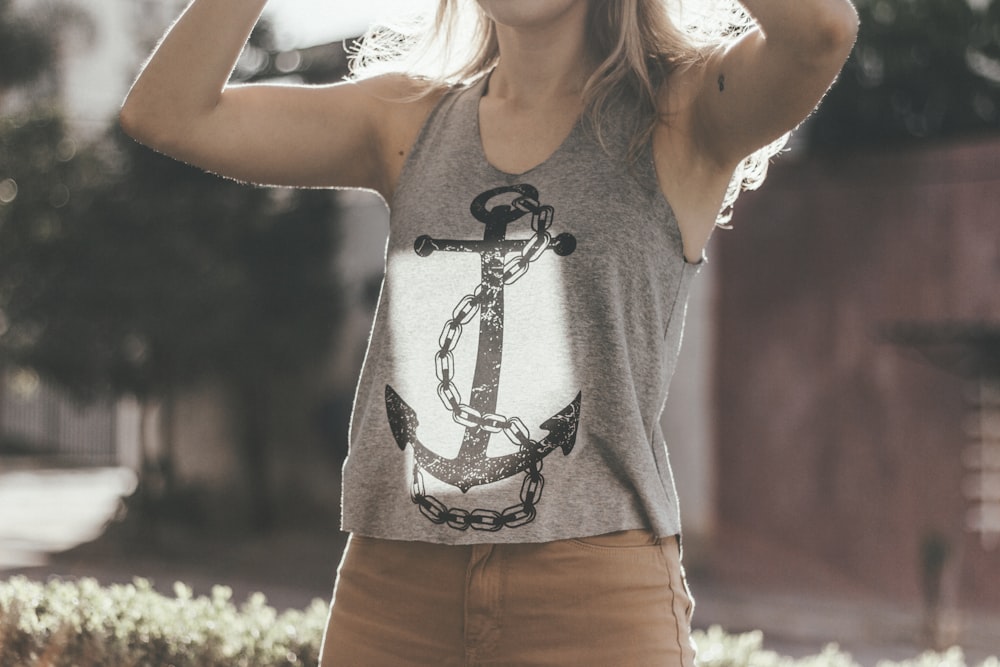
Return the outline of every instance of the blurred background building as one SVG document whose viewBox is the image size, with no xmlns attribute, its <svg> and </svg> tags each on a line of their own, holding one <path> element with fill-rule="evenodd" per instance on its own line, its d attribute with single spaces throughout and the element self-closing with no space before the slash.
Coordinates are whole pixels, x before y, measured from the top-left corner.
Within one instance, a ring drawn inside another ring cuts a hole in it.
<svg viewBox="0 0 1000 667">
<path fill-rule="evenodd" d="M 994 222 L 1000 203 L 1000 141 L 992 139 L 860 153 L 836 160 L 810 160 L 775 168 L 766 190 L 748 197 L 742 205 L 740 228 L 719 243 L 720 283 L 715 335 L 717 340 L 718 510 L 721 521 L 832 564 L 883 594 L 914 602 L 943 594 L 949 603 L 1000 608 L 1000 477 L 997 364 L 1000 339 L 1000 227 Z"/>
</svg>

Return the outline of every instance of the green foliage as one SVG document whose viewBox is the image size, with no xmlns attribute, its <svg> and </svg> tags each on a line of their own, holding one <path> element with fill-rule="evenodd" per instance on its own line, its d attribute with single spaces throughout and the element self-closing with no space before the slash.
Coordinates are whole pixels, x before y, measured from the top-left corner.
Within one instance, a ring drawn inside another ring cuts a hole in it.
<svg viewBox="0 0 1000 667">
<path fill-rule="evenodd" d="M 331 269 L 338 212 L 335 195 L 328 191 L 254 188 L 210 175 L 139 146 L 113 125 L 100 141 L 80 149 L 59 116 L 37 109 L 25 117 L 0 117 L 0 365 L 28 366 L 79 399 L 128 394 L 142 398 L 161 397 L 210 375 L 231 387 L 268 386 L 309 366 L 327 350 L 342 302 Z M 18 48 L 43 69 L 52 62 L 2 37 L 8 28 L 31 39 L 55 43 L 60 35 L 50 30 L 87 22 L 58 0 L 32 10 L 32 23 L 12 11 L 9 0 L 0 0 L 0 90 L 4 82 L 2 70 L 17 63 L 3 57 L 4 49 Z M 269 26 L 262 22 L 254 32 L 251 50 L 265 55 L 273 40 Z"/>
<path fill-rule="evenodd" d="M 0 0 L 0 93 L 9 88 L 32 84 L 53 70 L 61 38 L 66 30 L 79 31 L 88 42 L 94 38 L 94 27 L 87 12 L 70 2 L 51 0 L 44 2 L 22 3 L 16 9 L 12 0 Z"/>
<path fill-rule="evenodd" d="M 102 587 L 92 580 L 35 582 L 19 576 L 0 583 L 0 664 L 59 667 L 151 667 L 168 664 L 177 667 L 278 667 L 316 664 L 327 612 L 327 603 L 317 598 L 305 611 L 290 610 L 280 614 L 267 605 L 264 595 L 255 594 L 239 607 L 233 604 L 231 589 L 215 586 L 211 596 L 194 597 L 189 587 L 175 583 L 175 597 L 160 596 L 146 580 L 138 579 L 132 584 Z M 715 625 L 706 631 L 694 631 L 700 667 L 858 667 L 852 657 L 831 643 L 817 655 L 795 659 L 763 649 L 761 632 L 731 635 Z M 956 647 L 944 653 L 929 652 L 905 662 L 880 662 L 878 667 L 965 667 L 963 652 Z M 1000 667 L 998 659 L 990 658 L 979 667 Z"/>
<path fill-rule="evenodd" d="M 253 497 L 255 524 L 265 528 L 270 519 L 267 462 L 269 421 L 284 385 L 301 386 L 301 378 L 329 349 L 343 305 L 332 266 L 339 215 L 336 194 L 330 191 L 256 188 L 214 176 L 141 147 L 113 126 L 95 143 L 79 147 L 61 119 L 37 105 L 18 117 L 0 117 L 0 368 L 28 368 L 80 401 L 125 395 L 168 401 L 190 386 L 209 381 L 224 389 Z M 31 9 L 32 20 L 49 30 L 33 32 L 9 10 L 9 0 L 0 0 L 0 94 L 5 86 L 5 70 L 18 64 L 3 55 L 12 49 L 41 67 L 19 76 L 24 83 L 40 76 L 51 61 L 31 55 L 28 42 L 4 42 L 7 27 L 50 47 L 64 28 L 86 26 L 86 19 L 58 0 Z M 254 33 L 247 63 L 264 63 L 241 69 L 243 78 L 266 76 L 271 42 L 269 28 L 263 22 Z M 172 489 L 172 443 L 168 442 L 160 460 L 148 467 L 163 469 L 164 487 Z"/>
<path fill-rule="evenodd" d="M 21 120 L 0 119 L 0 366 L 29 368 L 80 400 L 131 395 L 143 400 L 167 397 L 209 378 L 226 389 L 254 501 L 254 523 L 265 529 L 271 515 L 266 473 L 268 417 L 274 404 L 273 392 L 315 364 L 329 350 L 342 302 L 332 268 L 339 212 L 335 194 L 329 191 L 255 188 L 211 175 L 143 148 L 114 128 L 97 143 L 79 150 L 57 117 L 38 116 Z M 171 487 L 169 452 L 162 463 Z"/>
<path fill-rule="evenodd" d="M 128 393 L 142 397 L 155 396 L 211 374 L 233 383 L 264 383 L 311 363 L 327 349 L 340 302 L 329 266 L 337 211 L 332 193 L 322 191 L 265 190 L 227 181 L 153 153 L 113 131 L 102 142 L 79 153 L 57 118 L 38 118 L 0 124 L 0 186 L 12 191 L 0 199 L 0 312 L 5 314 L 7 332 L 0 328 L 0 360 L 33 368 L 81 398 Z"/>
<path fill-rule="evenodd" d="M 812 122 L 810 140 L 817 147 L 832 149 L 848 147 L 889 145 L 923 139 L 980 135 L 1000 131 L 1000 0 L 855 0 L 861 20 L 859 38 L 849 62 Z"/>
<path fill-rule="evenodd" d="M 734 635 L 729 634 L 718 626 L 713 626 L 706 631 L 694 631 L 694 639 L 698 649 L 698 665 L 702 667 L 857 667 L 857 663 L 847 653 L 841 652 L 835 644 L 828 644 L 820 654 L 800 659 L 794 659 L 763 648 L 763 633 L 757 631 Z"/>
<path fill-rule="evenodd" d="M 54 64 L 56 45 L 52 35 L 44 30 L 43 26 L 13 11 L 10 0 L 0 0 L 0 90 L 30 82 L 38 78 Z"/>
<path fill-rule="evenodd" d="M 695 630 L 694 639 L 698 647 L 698 667 L 860 667 L 850 654 L 840 650 L 836 643 L 827 644 L 819 654 L 796 659 L 763 649 L 763 633 L 756 631 L 733 635 L 728 633 L 718 626 L 713 626 L 706 631 Z M 962 650 L 956 646 L 942 653 L 928 651 L 914 658 L 898 662 L 883 660 L 878 662 L 877 667 L 963 667 L 967 664 Z M 1000 660 L 994 657 L 980 663 L 979 667 L 1000 667 Z"/>
<path fill-rule="evenodd" d="M 42 115 L 29 119 L 0 118 L 0 365 L 16 356 L 16 351 L 30 347 L 39 334 L 39 323 L 22 316 L 22 311 L 44 287 L 46 280 L 36 269 L 41 258 L 49 258 L 56 243 L 66 232 L 71 193 L 87 189 L 92 183 L 92 171 L 81 165 L 75 143 L 69 139 L 61 120 L 57 117 Z"/>
<path fill-rule="evenodd" d="M 215 586 L 210 597 L 194 597 L 189 587 L 175 583 L 175 597 L 169 598 L 154 591 L 147 580 L 137 579 L 133 584 L 102 587 L 90 578 L 72 582 L 53 581 L 43 584 L 16 577 L 0 585 L 0 665 L 45 665 L 53 667 L 156 667 L 167 664 L 176 667 L 255 667 L 317 665 L 318 651 L 326 619 L 326 603 L 318 599 L 304 611 L 291 610 L 278 614 L 258 592 L 238 607 L 232 602 L 232 590 Z"/>
</svg>

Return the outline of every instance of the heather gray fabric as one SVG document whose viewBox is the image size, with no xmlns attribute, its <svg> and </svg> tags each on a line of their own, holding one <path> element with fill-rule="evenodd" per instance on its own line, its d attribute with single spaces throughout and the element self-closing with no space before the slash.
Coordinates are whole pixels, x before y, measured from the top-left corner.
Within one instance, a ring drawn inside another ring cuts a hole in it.
<svg viewBox="0 0 1000 667">
<path fill-rule="evenodd" d="M 626 133 L 620 126 L 607 130 L 605 151 L 581 122 L 546 161 L 521 175 L 503 173 L 486 162 L 478 129 L 478 104 L 486 85 L 485 81 L 447 93 L 430 116 L 406 162 L 392 206 L 384 282 L 353 412 L 349 457 L 344 465 L 343 528 L 365 536 L 444 543 L 540 542 L 644 527 L 663 537 L 681 532 L 678 505 L 664 438 L 658 423 L 680 347 L 689 286 L 699 267 L 685 261 L 677 221 L 657 185 L 649 149 L 631 168 L 625 163 Z"/>
</svg>

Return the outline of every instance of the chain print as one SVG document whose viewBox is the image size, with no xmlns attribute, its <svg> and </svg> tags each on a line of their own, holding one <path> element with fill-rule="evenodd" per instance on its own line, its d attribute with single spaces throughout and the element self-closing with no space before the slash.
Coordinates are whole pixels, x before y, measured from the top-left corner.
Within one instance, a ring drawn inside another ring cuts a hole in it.
<svg viewBox="0 0 1000 667">
<path fill-rule="evenodd" d="M 480 255 L 480 281 L 471 291 L 460 298 L 442 328 L 433 360 L 437 397 L 454 422 L 464 428 L 463 440 L 455 458 L 444 457 L 422 443 L 418 433 L 419 419 L 412 407 L 388 383 L 385 387 L 385 401 L 390 430 L 400 450 L 412 449 L 414 454 L 409 498 L 431 522 L 458 530 L 496 531 L 525 525 L 533 521 L 545 482 L 542 472 L 542 459 L 558 448 L 567 456 L 574 447 L 580 412 L 581 393 L 538 427 L 548 434 L 534 437 L 522 417 L 498 413 L 497 404 L 504 331 L 504 288 L 520 280 L 548 249 L 563 258 L 576 250 L 577 239 L 568 231 L 553 237 L 549 232 L 553 222 L 555 208 L 540 203 L 537 189 L 528 183 L 495 188 L 479 194 L 469 207 L 474 218 L 485 225 L 482 239 L 444 239 L 423 235 L 414 240 L 414 251 L 423 258 L 439 252 L 471 252 Z M 518 503 L 501 510 L 452 508 L 426 491 L 425 474 L 467 493 L 473 487 L 510 479 L 523 473 Z M 456 382 L 455 352 L 466 328 L 478 317 L 479 342 L 470 396 L 464 401 Z M 532 235 L 526 239 L 506 239 L 507 227 L 530 213 Z M 492 456 L 488 454 L 492 436 L 502 434 L 516 446 L 516 452 Z M 513 193 L 513 200 L 501 201 Z"/>
<path fill-rule="evenodd" d="M 453 420 L 462 426 L 479 428 L 491 433 L 502 433 L 520 448 L 533 451 L 539 449 L 539 443 L 531 439 L 529 430 L 519 417 L 508 417 L 498 414 L 483 414 L 461 401 L 461 396 L 454 382 L 454 352 L 462 333 L 462 329 L 479 313 L 481 296 L 485 286 L 481 282 L 472 292 L 461 299 L 453 311 L 452 318 L 446 321 L 439 338 L 440 349 L 435 355 L 435 373 L 439 382 L 437 393 L 444 407 L 452 413 Z M 533 461 L 525 473 L 520 494 L 520 502 L 499 512 L 495 510 L 450 508 L 433 496 L 427 495 L 420 466 L 414 461 L 411 498 L 423 515 L 436 524 L 444 524 L 459 530 L 499 531 L 503 527 L 517 527 L 531 522 L 535 517 L 535 505 L 541 497 L 544 479 L 541 473 L 542 460 Z M 512 206 L 532 215 L 531 227 L 535 234 L 518 255 L 505 262 L 502 282 L 508 286 L 523 277 L 531 266 L 552 244 L 552 238 L 548 231 L 555 210 L 527 196 L 520 196 L 512 202 Z"/>
<path fill-rule="evenodd" d="M 488 509 L 477 509 L 470 511 L 459 508 L 450 508 L 437 498 L 426 494 L 422 473 L 415 464 L 413 472 L 413 483 L 411 489 L 411 499 L 419 508 L 422 514 L 435 524 L 446 524 L 452 528 L 464 531 L 471 527 L 475 530 L 491 532 L 495 532 L 505 527 L 518 527 L 534 520 L 536 513 L 535 506 L 540 499 L 545 478 L 541 475 L 542 461 L 533 462 L 525 474 L 520 493 L 520 503 L 507 508 L 500 512 Z"/>
<path fill-rule="evenodd" d="M 444 407 L 451 412 L 455 422 L 466 427 L 477 427 L 491 433 L 504 433 L 513 443 L 523 447 L 531 446 L 530 434 L 523 421 L 516 417 L 508 418 L 498 414 L 483 414 L 461 401 L 461 396 L 454 382 L 454 352 L 461 336 L 463 328 L 479 313 L 480 301 L 484 286 L 481 282 L 472 292 L 461 299 L 452 313 L 452 318 L 446 321 L 439 338 L 440 349 L 435 355 L 435 372 L 439 382 L 437 393 Z M 537 260 L 552 243 L 552 239 L 547 230 L 551 223 L 553 212 L 552 206 L 543 206 L 536 200 L 522 196 L 515 200 L 511 205 L 532 215 L 531 227 L 535 234 L 518 256 L 507 261 L 504 266 L 503 281 L 505 285 L 514 283 L 526 274 L 531 263 Z"/>
</svg>

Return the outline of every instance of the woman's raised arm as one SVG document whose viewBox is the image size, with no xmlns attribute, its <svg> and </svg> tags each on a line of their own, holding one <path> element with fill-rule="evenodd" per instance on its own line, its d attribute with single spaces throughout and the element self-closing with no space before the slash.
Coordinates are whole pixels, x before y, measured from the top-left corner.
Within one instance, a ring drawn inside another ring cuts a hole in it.
<svg viewBox="0 0 1000 667">
<path fill-rule="evenodd" d="M 697 100 L 697 130 L 701 144 L 720 165 L 730 169 L 751 152 L 768 144 L 796 126 L 814 109 L 841 69 L 854 44 L 857 31 L 857 15 L 850 0 L 739 0 L 759 25 L 728 49 L 711 58 L 705 70 Z"/>
<path fill-rule="evenodd" d="M 401 76 L 325 86 L 267 85 L 227 85 L 230 74 L 267 0 L 194 0 L 162 40 L 130 91 L 119 116 L 124 130 L 138 141 L 178 159 L 228 177 L 261 184 L 301 186 L 371 188 L 388 195 L 392 187 L 394 155 L 407 148 L 408 125 L 398 112 L 402 105 L 388 100 L 404 96 L 409 82 Z"/>
</svg>

